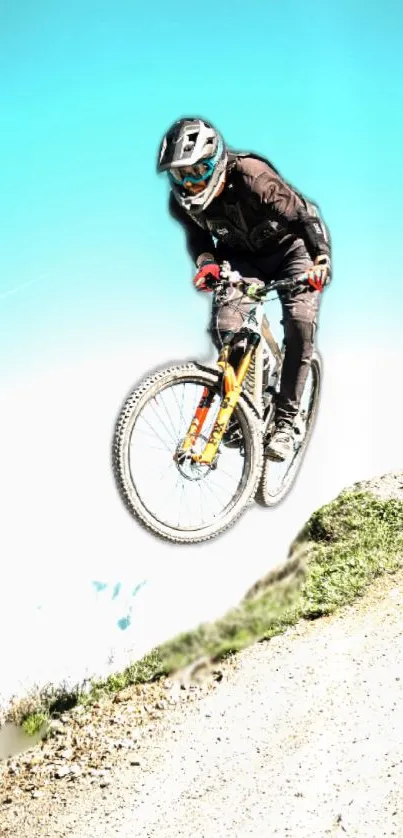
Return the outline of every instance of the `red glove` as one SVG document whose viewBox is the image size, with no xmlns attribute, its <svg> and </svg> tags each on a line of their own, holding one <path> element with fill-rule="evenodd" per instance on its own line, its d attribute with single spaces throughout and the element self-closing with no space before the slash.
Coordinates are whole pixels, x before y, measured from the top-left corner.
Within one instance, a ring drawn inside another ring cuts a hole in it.
<svg viewBox="0 0 403 838">
<path fill-rule="evenodd" d="M 324 253 L 315 258 L 314 267 L 306 272 L 305 276 L 309 284 L 316 290 L 320 292 L 324 290 L 325 286 L 329 284 L 331 280 L 331 266 L 330 257 Z"/>
<path fill-rule="evenodd" d="M 219 264 L 212 262 L 205 262 L 194 277 L 193 282 L 197 290 L 204 291 L 210 291 L 213 289 L 206 283 L 206 279 L 210 279 L 217 282 L 220 278 L 220 268 Z"/>
</svg>

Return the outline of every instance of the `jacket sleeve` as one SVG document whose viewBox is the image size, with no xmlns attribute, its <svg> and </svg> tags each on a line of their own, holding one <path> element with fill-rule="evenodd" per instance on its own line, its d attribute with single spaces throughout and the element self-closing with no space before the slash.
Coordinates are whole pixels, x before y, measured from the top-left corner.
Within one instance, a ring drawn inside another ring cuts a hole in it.
<svg viewBox="0 0 403 838">
<path fill-rule="evenodd" d="M 321 254 L 326 254 L 330 256 L 331 246 L 329 231 L 323 221 L 316 206 L 307 201 L 306 202 L 276 173 L 268 167 L 266 171 L 261 172 L 250 184 L 251 191 L 262 208 L 267 208 L 268 215 L 275 216 L 289 231 L 303 238 L 310 256 L 314 259 Z"/>
<path fill-rule="evenodd" d="M 171 193 L 169 201 L 169 212 L 170 216 L 180 223 L 185 231 L 187 251 L 196 265 L 199 256 L 204 253 L 209 253 L 215 256 L 215 244 L 211 235 L 196 224 L 192 219 L 179 205 Z"/>
</svg>

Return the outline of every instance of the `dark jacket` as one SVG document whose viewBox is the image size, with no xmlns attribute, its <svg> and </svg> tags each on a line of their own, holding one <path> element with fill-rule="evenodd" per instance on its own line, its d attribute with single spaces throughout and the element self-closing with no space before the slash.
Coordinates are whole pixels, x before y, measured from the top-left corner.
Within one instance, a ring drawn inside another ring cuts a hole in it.
<svg viewBox="0 0 403 838">
<path fill-rule="evenodd" d="M 253 253 L 270 256 L 280 255 L 300 246 L 303 241 L 312 259 L 323 253 L 330 254 L 330 239 L 328 230 L 320 216 L 317 206 L 307 199 L 286 182 L 269 161 L 252 154 L 237 152 L 229 152 L 225 185 L 222 191 L 205 210 L 196 214 L 183 209 L 176 200 L 174 194 L 170 193 L 169 208 L 171 216 L 181 223 L 186 233 L 188 252 L 195 262 L 200 254 L 206 252 L 214 254 L 218 260 L 229 257 L 231 253 L 251 258 Z"/>
</svg>

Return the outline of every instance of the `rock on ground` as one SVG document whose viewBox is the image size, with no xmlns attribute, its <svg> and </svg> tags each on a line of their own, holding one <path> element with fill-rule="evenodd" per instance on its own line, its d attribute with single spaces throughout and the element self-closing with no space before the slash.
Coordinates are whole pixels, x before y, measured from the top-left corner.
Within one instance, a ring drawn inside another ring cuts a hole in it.
<svg viewBox="0 0 403 838">
<path fill-rule="evenodd" d="M 51 739 L 29 753 L 0 764 L 0 838 L 226 838 L 266 837 L 313 838 L 352 836 L 359 838 L 403 838 L 403 571 L 379 579 L 364 597 L 332 616 L 313 622 L 303 622 L 269 642 L 259 643 L 219 665 L 217 672 L 209 665 L 199 683 L 166 679 L 155 684 L 135 686 L 88 709 L 78 707 L 58 720 Z M 385 497 L 403 498 L 403 472 L 355 485 Z"/>
<path fill-rule="evenodd" d="M 23 805 L 7 804 L 1 808 L 2 836 L 22 838 L 168 838 L 238 838 L 276 836 L 287 838 L 324 838 L 328 836 L 355 836 L 359 838 L 403 837 L 403 627 L 403 572 L 377 581 L 367 595 L 335 616 L 300 624 L 268 642 L 256 644 L 222 665 L 222 677 L 209 689 L 194 690 L 192 699 L 167 706 L 159 719 L 145 729 L 136 746 L 118 749 L 119 759 L 107 770 L 107 783 L 98 777 L 84 788 L 80 779 L 62 778 L 52 795 L 44 788 L 38 800 L 23 792 Z M 136 729 L 126 714 L 128 736 Z"/>
</svg>

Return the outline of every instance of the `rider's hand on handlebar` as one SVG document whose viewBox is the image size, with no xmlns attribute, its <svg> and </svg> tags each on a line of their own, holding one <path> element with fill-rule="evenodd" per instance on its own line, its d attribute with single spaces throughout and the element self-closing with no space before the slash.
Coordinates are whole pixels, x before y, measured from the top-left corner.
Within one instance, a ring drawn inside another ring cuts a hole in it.
<svg viewBox="0 0 403 838">
<path fill-rule="evenodd" d="M 220 265 L 214 262 L 204 262 L 193 279 L 193 283 L 198 291 L 212 291 L 216 283 L 220 278 Z"/>
<path fill-rule="evenodd" d="M 256 300 L 260 299 L 267 294 L 267 289 L 265 285 L 261 282 L 257 283 L 253 283 L 249 284 L 246 290 L 246 296 Z"/>
<path fill-rule="evenodd" d="M 331 264 L 330 257 L 326 254 L 321 254 L 316 257 L 313 267 L 306 272 L 300 279 L 305 280 L 317 291 L 323 291 L 325 286 L 329 284 L 331 280 Z"/>
</svg>

